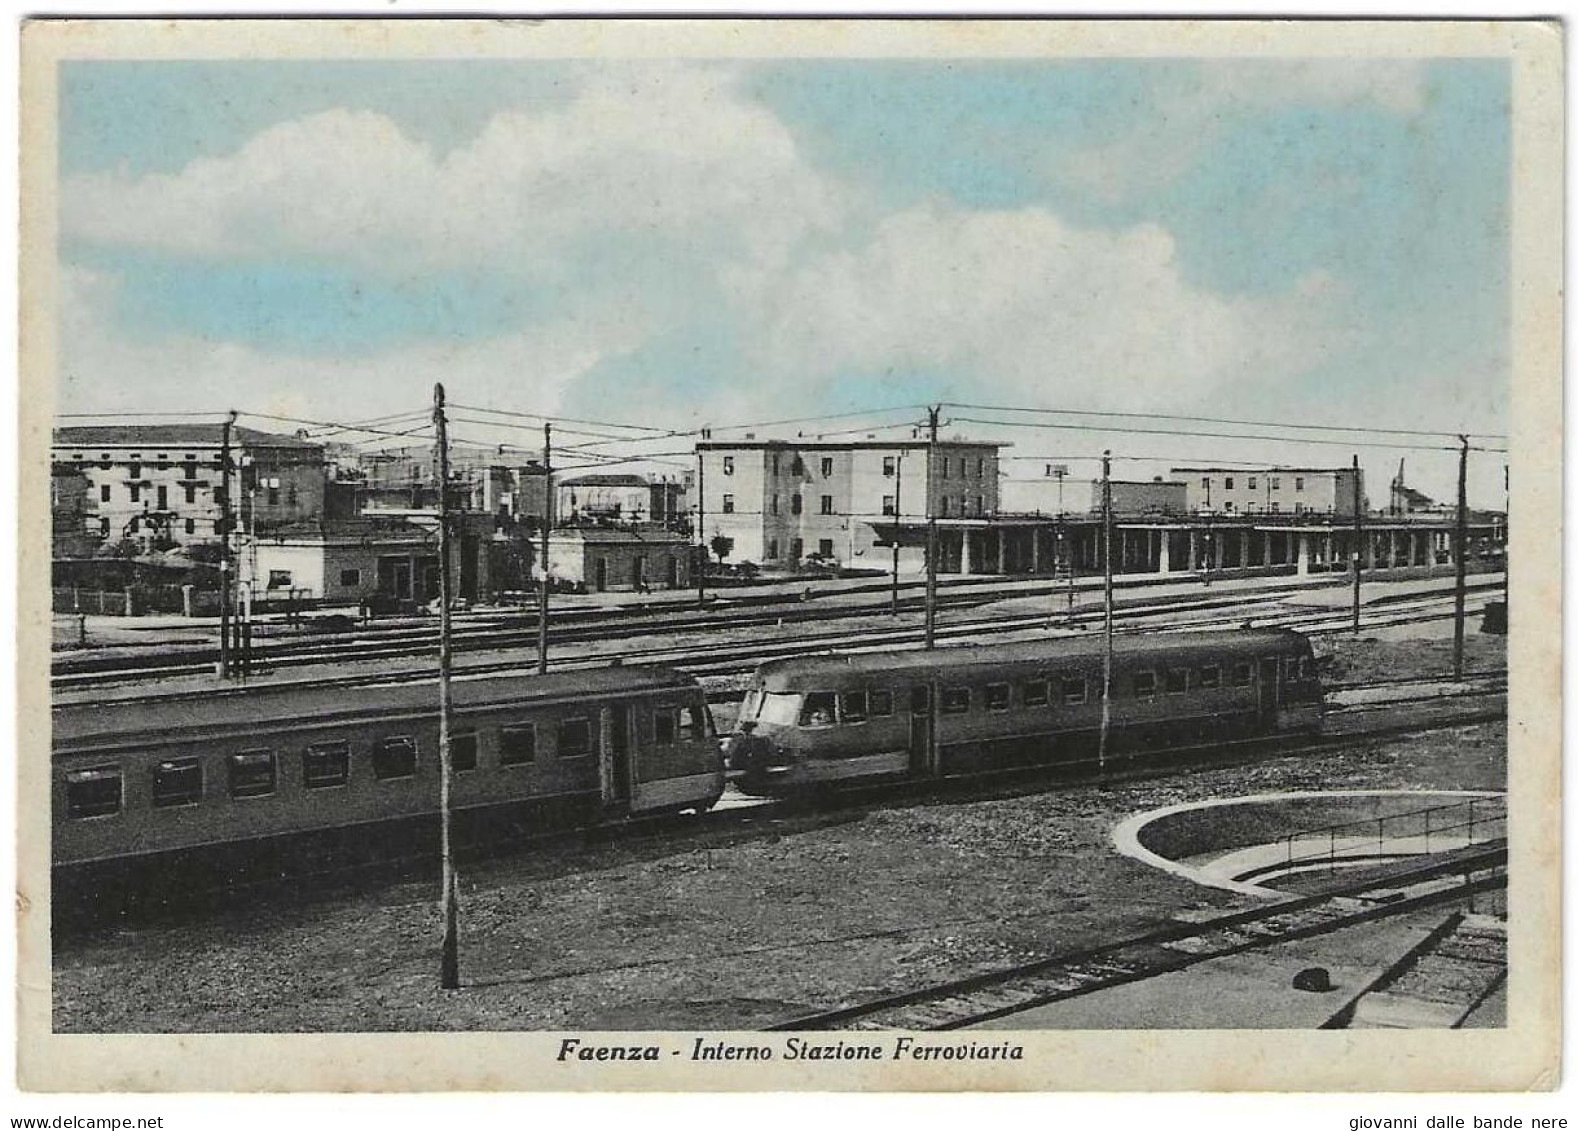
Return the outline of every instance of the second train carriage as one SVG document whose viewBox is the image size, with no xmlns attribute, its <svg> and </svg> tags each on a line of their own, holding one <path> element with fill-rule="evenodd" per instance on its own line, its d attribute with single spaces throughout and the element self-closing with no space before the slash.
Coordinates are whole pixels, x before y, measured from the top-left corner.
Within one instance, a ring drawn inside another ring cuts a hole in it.
<svg viewBox="0 0 1578 1131">
<path fill-rule="evenodd" d="M 180 704 L 103 702 L 57 705 L 52 714 L 52 855 L 57 897 L 161 899 L 193 887 L 212 887 L 436 850 L 440 767 L 435 690 L 428 684 L 342 690 L 264 688 Z M 458 842 L 497 841 L 551 828 L 712 806 L 725 786 L 719 744 L 701 687 L 695 680 L 664 668 L 633 667 L 454 681 L 452 810 Z"/>
<path fill-rule="evenodd" d="M 996 646 L 799 658 L 771 662 L 760 667 L 727 745 L 728 759 L 747 791 L 773 793 L 850 780 L 965 775 L 999 769 L 1078 763 L 1096 758 L 1102 706 L 1103 646 L 1100 638 L 1071 638 Z M 1109 745 L 1115 753 L 1321 727 L 1322 692 L 1309 642 L 1291 629 L 1249 629 L 1120 637 L 1114 642 Z"/>
</svg>

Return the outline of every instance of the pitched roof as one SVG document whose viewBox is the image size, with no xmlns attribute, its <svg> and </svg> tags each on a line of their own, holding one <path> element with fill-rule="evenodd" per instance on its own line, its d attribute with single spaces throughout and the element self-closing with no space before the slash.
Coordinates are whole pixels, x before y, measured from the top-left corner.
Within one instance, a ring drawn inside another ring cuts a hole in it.
<svg viewBox="0 0 1578 1131">
<path fill-rule="evenodd" d="M 134 446 L 157 447 L 217 447 L 222 443 L 223 425 L 219 423 L 196 422 L 192 423 L 83 425 L 54 428 L 53 442 L 55 447 L 119 447 Z M 237 447 L 323 449 L 322 443 L 260 431 L 238 425 L 231 428 L 232 442 Z"/>
</svg>

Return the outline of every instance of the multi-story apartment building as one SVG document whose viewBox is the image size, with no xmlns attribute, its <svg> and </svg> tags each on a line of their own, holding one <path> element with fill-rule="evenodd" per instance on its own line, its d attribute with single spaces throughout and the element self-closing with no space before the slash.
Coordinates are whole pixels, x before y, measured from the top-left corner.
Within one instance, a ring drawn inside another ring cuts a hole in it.
<svg viewBox="0 0 1578 1131">
<path fill-rule="evenodd" d="M 939 442 L 932 452 L 923 442 L 775 440 L 703 441 L 696 446 L 700 461 L 702 537 L 708 542 L 718 534 L 733 540 L 732 560 L 752 561 L 770 568 L 788 566 L 813 555 L 847 565 L 889 566 L 885 555 L 874 552 L 879 538 L 873 524 L 897 520 L 924 521 L 929 511 L 942 519 L 987 519 L 998 513 L 999 444 L 958 440 Z"/>
<path fill-rule="evenodd" d="M 221 457 L 223 425 L 197 424 L 74 426 L 55 429 L 51 459 L 56 468 L 73 468 L 84 477 L 86 488 L 79 505 L 82 530 L 101 544 L 125 539 L 148 546 L 175 546 L 217 541 L 221 535 L 225 493 Z M 260 534 L 324 516 L 327 477 L 323 446 L 309 441 L 237 426 L 231 427 L 233 514 L 237 527 Z"/>
<path fill-rule="evenodd" d="M 1237 468 L 1185 467 L 1171 469 L 1171 476 L 1186 485 L 1188 510 L 1192 513 L 1217 514 L 1312 516 L 1339 518 L 1353 516 L 1356 485 L 1361 507 L 1369 508 L 1364 496 L 1362 471 L 1354 468 Z"/>
</svg>

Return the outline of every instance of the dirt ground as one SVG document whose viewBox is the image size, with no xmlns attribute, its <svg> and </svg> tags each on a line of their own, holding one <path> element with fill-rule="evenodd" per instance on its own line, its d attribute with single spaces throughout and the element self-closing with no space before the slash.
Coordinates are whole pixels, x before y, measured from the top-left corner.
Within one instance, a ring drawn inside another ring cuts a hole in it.
<svg viewBox="0 0 1578 1131">
<path fill-rule="evenodd" d="M 775 817 L 646 840 L 628 838 L 495 860 L 462 873 L 462 991 L 438 990 L 436 885 L 431 880 L 373 883 L 352 896 L 263 903 L 186 922 L 61 940 L 56 952 L 54 1020 L 57 1031 L 300 1031 L 753 1028 L 811 1011 L 1094 944 L 1156 925 L 1176 913 L 1229 905 L 1238 897 L 1192 885 L 1119 855 L 1110 845 L 1112 827 L 1135 812 L 1181 801 L 1270 791 L 1354 788 L 1502 788 L 1505 777 L 1506 724 L 1464 726 L 1317 756 L 1288 757 L 1107 787 L 1081 786 L 1032 795 Z M 1372 662 L 1362 642 L 1334 652 L 1352 671 Z"/>
</svg>

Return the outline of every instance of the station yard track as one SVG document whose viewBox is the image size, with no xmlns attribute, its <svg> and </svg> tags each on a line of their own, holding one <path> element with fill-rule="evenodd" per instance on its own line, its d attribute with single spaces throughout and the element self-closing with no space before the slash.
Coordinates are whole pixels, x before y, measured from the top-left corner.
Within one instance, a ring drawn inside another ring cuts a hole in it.
<svg viewBox="0 0 1578 1131">
<path fill-rule="evenodd" d="M 670 666 L 700 677 L 742 676 L 765 660 L 795 656 L 912 648 L 924 644 L 924 628 L 913 624 L 893 627 L 866 626 L 744 642 L 693 642 L 622 648 L 618 653 L 553 657 L 552 667 L 559 671 L 605 666 L 611 662 Z M 1351 628 L 1351 613 L 1344 610 L 1275 607 L 1289 593 L 1280 589 L 1120 604 L 1115 610 L 1116 631 L 1123 634 L 1168 629 L 1185 631 L 1230 627 L 1286 627 L 1313 634 Z M 429 666 L 267 680 L 160 687 L 157 680 L 208 673 L 207 665 L 191 665 L 190 670 L 172 667 L 55 674 L 51 685 L 56 694 L 114 688 L 117 701 L 149 701 L 243 693 L 249 686 L 347 688 L 427 681 L 436 676 Z M 936 639 L 954 643 L 988 643 L 994 638 L 1019 632 L 1087 633 L 1102 623 L 1101 609 L 1083 609 L 1067 615 L 1043 612 L 992 615 L 936 625 Z M 1361 628 L 1373 629 L 1450 618 L 1452 597 L 1448 592 L 1405 596 L 1367 606 L 1361 611 Z M 536 671 L 536 655 L 504 655 L 494 659 L 474 655 L 457 659 L 454 677 L 464 679 Z M 426 644 L 420 652 L 402 648 L 396 656 L 330 653 L 290 657 L 287 666 L 322 666 L 374 659 L 410 659 L 432 649 Z M 750 623 L 731 623 L 730 628 L 752 627 Z M 632 639 L 627 628 L 616 639 Z M 669 634 L 690 630 L 676 626 Z"/>
<path fill-rule="evenodd" d="M 1205 961 L 1317 935 L 1458 900 L 1475 893 L 1504 887 L 1507 853 L 1504 839 L 1436 855 L 1404 867 L 1383 869 L 1317 894 L 1284 899 L 1265 907 L 1229 912 L 1192 923 L 1173 923 L 1126 940 L 835 1009 L 796 1017 L 768 1027 L 768 1031 L 955 1030 L 1018 1013 L 1030 1008 L 1166 975 Z"/>
</svg>

